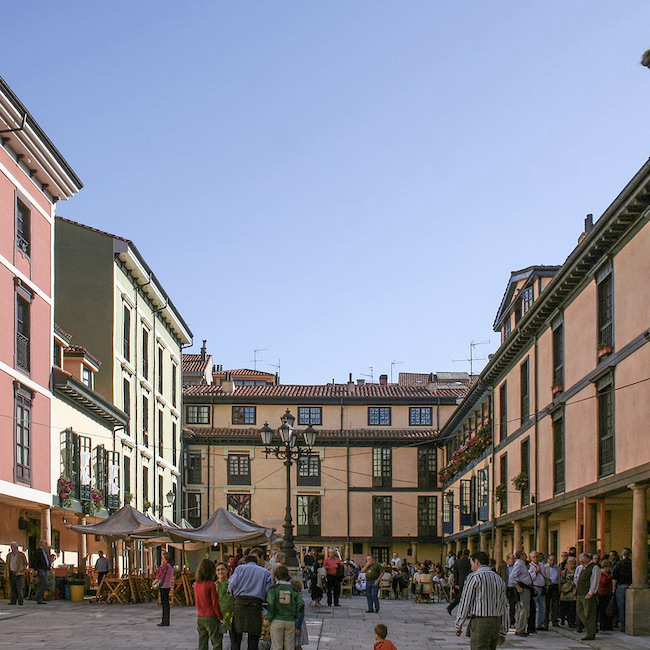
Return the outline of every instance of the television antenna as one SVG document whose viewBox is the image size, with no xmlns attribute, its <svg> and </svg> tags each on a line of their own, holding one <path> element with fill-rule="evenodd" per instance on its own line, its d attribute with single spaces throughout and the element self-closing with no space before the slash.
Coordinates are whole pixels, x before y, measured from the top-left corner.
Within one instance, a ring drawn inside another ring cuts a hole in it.
<svg viewBox="0 0 650 650">
<path fill-rule="evenodd" d="M 264 348 L 260 349 L 254 349 L 254 361 L 253 359 L 254 366 L 254 370 L 257 370 L 257 365 L 258 361 L 263 361 L 262 359 L 258 359 L 257 354 L 259 352 L 268 350 L 268 348 Z"/>
<path fill-rule="evenodd" d="M 370 379 L 370 383 L 374 383 L 373 367 L 372 366 L 368 366 L 361 369 L 369 369 L 371 373 L 360 373 L 362 376 L 371 378 Z"/>
<path fill-rule="evenodd" d="M 277 364 L 269 363 L 266 365 L 276 368 L 276 379 L 277 383 L 280 383 L 280 373 L 281 363 L 279 358 Z"/>
<path fill-rule="evenodd" d="M 405 362 L 402 362 L 392 361 L 390 365 L 390 381 L 391 385 L 393 382 L 393 370 L 395 365 L 403 364 Z"/>
<path fill-rule="evenodd" d="M 491 340 L 480 341 L 482 342 L 476 342 L 472 340 L 469 345 L 470 349 L 469 357 L 464 358 L 462 359 L 452 360 L 453 363 L 464 362 L 469 362 L 470 366 L 470 377 L 474 376 L 473 375 L 473 362 L 478 361 L 485 360 L 485 358 L 479 358 L 475 357 L 475 350 L 476 346 L 481 345 L 489 344 Z"/>
</svg>

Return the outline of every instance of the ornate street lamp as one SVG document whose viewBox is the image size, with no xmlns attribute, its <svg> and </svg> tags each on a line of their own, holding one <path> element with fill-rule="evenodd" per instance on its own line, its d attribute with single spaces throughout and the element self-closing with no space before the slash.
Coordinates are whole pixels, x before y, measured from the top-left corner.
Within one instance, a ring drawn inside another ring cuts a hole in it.
<svg viewBox="0 0 650 650">
<path fill-rule="evenodd" d="M 304 444 L 298 441 L 298 434 L 294 428 L 295 418 L 288 409 L 281 418 L 281 425 L 278 429 L 279 440 L 278 444 L 274 445 L 274 432 L 266 421 L 260 432 L 261 439 L 264 446 L 266 457 L 273 456 L 283 461 L 286 469 L 286 500 L 284 534 L 282 549 L 285 555 L 285 562 L 288 567 L 298 567 L 298 560 L 294 546 L 294 541 L 291 502 L 291 468 L 293 464 L 303 458 L 309 458 L 312 453 L 312 448 L 316 440 L 317 433 L 310 424 L 303 432 Z"/>
</svg>

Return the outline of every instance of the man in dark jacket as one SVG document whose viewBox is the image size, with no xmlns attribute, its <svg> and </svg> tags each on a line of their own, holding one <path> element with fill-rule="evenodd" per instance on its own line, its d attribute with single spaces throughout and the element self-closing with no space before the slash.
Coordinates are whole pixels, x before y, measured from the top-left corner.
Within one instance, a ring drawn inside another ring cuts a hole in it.
<svg viewBox="0 0 650 650">
<path fill-rule="evenodd" d="M 44 597 L 44 593 L 47 588 L 48 580 L 48 575 L 50 568 L 50 548 L 48 542 L 45 540 L 41 540 L 40 547 L 35 551 L 34 558 L 33 567 L 37 572 L 39 585 L 36 597 L 37 604 L 46 604 Z"/>
<path fill-rule="evenodd" d="M 460 601 L 463 587 L 467 577 L 471 572 L 471 566 L 469 557 L 470 553 L 469 549 L 464 549 L 460 557 L 453 566 L 454 583 L 456 589 L 454 597 L 446 609 L 451 616 L 453 609 L 457 606 Z"/>
</svg>

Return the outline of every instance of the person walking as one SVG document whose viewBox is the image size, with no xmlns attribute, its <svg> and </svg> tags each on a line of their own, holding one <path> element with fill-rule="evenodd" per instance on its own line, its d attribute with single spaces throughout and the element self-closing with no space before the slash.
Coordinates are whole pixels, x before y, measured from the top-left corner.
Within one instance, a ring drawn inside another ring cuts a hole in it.
<svg viewBox="0 0 650 650">
<path fill-rule="evenodd" d="M 197 628 L 199 639 L 198 650 L 209 650 L 210 641 L 214 650 L 223 650 L 221 625 L 223 621 L 223 616 L 220 606 L 217 589 L 215 583 L 216 570 L 214 562 L 204 557 L 198 567 L 195 575 L 196 581 L 193 586 L 197 613 Z"/>
<path fill-rule="evenodd" d="M 11 542 L 11 549 L 7 556 L 5 570 L 9 578 L 10 588 L 10 605 L 24 605 L 23 585 L 24 574 L 27 564 L 26 556 L 19 550 L 17 542 Z"/>
<path fill-rule="evenodd" d="M 37 571 L 38 581 L 38 590 L 36 596 L 37 604 L 47 604 L 44 595 L 48 582 L 48 574 L 51 566 L 50 549 L 48 542 L 44 539 L 40 541 L 40 546 L 35 552 L 34 557 L 33 568 Z"/>
<path fill-rule="evenodd" d="M 339 601 L 342 577 L 339 575 L 340 571 L 341 559 L 337 556 L 336 549 L 331 548 L 327 557 L 323 562 L 323 566 L 326 570 L 327 574 L 327 602 L 328 606 L 340 606 Z"/>
<path fill-rule="evenodd" d="M 304 604 L 301 593 L 292 586 L 288 569 L 283 565 L 278 565 L 275 570 L 275 584 L 269 588 L 266 598 L 268 605 L 267 618 L 270 624 L 270 633 L 273 650 L 293 650 L 296 642 L 296 620 L 302 616 L 304 609 Z"/>
<path fill-rule="evenodd" d="M 597 612 L 598 590 L 600 580 L 601 570 L 599 566 L 594 563 L 590 554 L 582 552 L 579 557 L 580 562 L 583 568 L 577 580 L 577 614 L 584 627 L 585 635 L 581 640 L 591 640 L 595 639 L 597 623 Z"/>
<path fill-rule="evenodd" d="M 94 567 L 97 573 L 97 580 L 98 590 L 101 589 L 101 584 L 104 578 L 109 572 L 109 563 L 108 558 L 105 557 L 103 550 L 100 549 L 98 552 L 99 557 L 96 562 Z"/>
<path fill-rule="evenodd" d="M 258 647 L 262 629 L 262 604 L 271 585 L 271 577 L 267 569 L 263 565 L 264 552 L 257 547 L 250 550 L 245 559 L 245 563 L 236 567 L 229 581 L 228 593 L 235 597 L 233 625 L 231 631 L 231 650 L 240 650 L 244 632 L 247 634 L 247 650 L 258 650 Z"/>
<path fill-rule="evenodd" d="M 455 632 L 457 636 L 461 635 L 464 622 L 469 618 L 468 628 L 470 637 L 470 649 L 475 650 L 493 650 L 499 645 L 504 643 L 508 628 L 508 622 L 506 588 L 504 583 L 500 576 L 489 567 L 489 557 L 485 552 L 479 551 L 472 554 L 470 558 L 471 573 L 467 576 L 459 604 L 459 608 L 455 624 Z"/>
<path fill-rule="evenodd" d="M 171 554 L 167 552 L 163 552 L 163 562 L 156 571 L 155 578 L 160 581 L 160 597 L 162 612 L 162 619 L 158 626 L 163 627 L 170 625 L 170 601 L 169 599 L 170 591 L 173 585 L 174 573 L 174 569 L 171 563 Z"/>
<path fill-rule="evenodd" d="M 515 554 L 515 562 L 510 573 L 508 586 L 515 588 L 517 601 L 515 609 L 515 634 L 521 636 L 528 636 L 527 628 L 530 608 L 532 585 L 532 579 L 527 567 L 526 562 L 527 556 L 524 550 L 518 550 Z"/>
<path fill-rule="evenodd" d="M 374 560 L 373 556 L 368 555 L 365 563 L 360 572 L 365 574 L 366 583 L 367 613 L 378 613 L 380 608 L 379 597 L 380 583 L 380 579 L 382 568 L 380 564 Z"/>
</svg>

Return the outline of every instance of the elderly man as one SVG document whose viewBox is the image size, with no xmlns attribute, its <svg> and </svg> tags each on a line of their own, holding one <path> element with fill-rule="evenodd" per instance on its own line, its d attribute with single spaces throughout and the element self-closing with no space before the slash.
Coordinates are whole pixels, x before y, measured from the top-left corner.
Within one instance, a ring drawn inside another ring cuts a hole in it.
<svg viewBox="0 0 650 650">
<path fill-rule="evenodd" d="M 17 542 L 12 542 L 10 551 L 7 556 L 6 563 L 6 571 L 9 577 L 11 595 L 9 605 L 23 605 L 24 598 L 23 593 L 23 584 L 24 574 L 27 564 L 26 556 L 19 550 Z"/>
<path fill-rule="evenodd" d="M 372 555 L 367 556 L 365 565 L 361 569 L 360 574 L 363 573 L 365 575 L 367 604 L 368 608 L 366 613 L 378 613 L 380 606 L 379 600 L 380 582 L 380 576 L 382 572 L 382 568 L 380 564 L 374 560 Z"/>
<path fill-rule="evenodd" d="M 470 649 L 475 650 L 493 650 L 499 645 L 504 643 L 508 628 L 507 602 L 504 582 L 498 574 L 490 569 L 488 556 L 485 552 L 479 551 L 471 555 L 470 560 L 472 572 L 466 579 L 459 605 L 459 609 L 455 625 L 457 637 L 461 634 L 464 621 L 469 617 Z"/>
<path fill-rule="evenodd" d="M 597 627 L 597 611 L 598 589 L 600 581 L 601 570 L 599 566 L 593 562 L 590 554 L 584 552 L 580 554 L 579 559 L 582 569 L 576 572 L 574 579 L 577 585 L 577 614 L 585 629 L 585 636 L 580 640 L 594 640 Z"/>
<path fill-rule="evenodd" d="M 50 548 L 48 542 L 44 539 L 40 541 L 40 547 L 35 551 L 33 567 L 37 571 L 39 586 L 36 596 L 37 604 L 47 604 L 44 598 L 44 593 L 47 588 L 48 582 L 48 575 L 51 565 Z"/>
<path fill-rule="evenodd" d="M 341 587 L 342 577 L 339 573 L 339 567 L 342 563 L 341 559 L 337 556 L 337 549 L 331 548 L 327 557 L 323 562 L 323 566 L 326 570 L 327 592 L 327 602 L 330 607 L 332 604 L 336 607 L 340 606 L 339 602 Z"/>
<path fill-rule="evenodd" d="M 529 571 L 531 575 L 533 587 L 533 595 L 535 604 L 536 618 L 534 624 L 534 629 L 548 629 L 546 622 L 546 614 L 545 591 L 546 579 L 548 574 L 543 560 L 544 558 L 543 554 L 536 550 L 531 552 L 530 558 Z"/>
<path fill-rule="evenodd" d="M 524 550 L 518 550 L 515 554 L 515 562 L 510 573 L 508 586 L 514 588 L 517 595 L 517 601 L 515 611 L 515 635 L 528 636 L 526 629 L 528 624 L 528 619 L 530 611 L 530 607 L 532 586 L 532 579 L 526 563 L 527 556 Z"/>
<path fill-rule="evenodd" d="M 236 567 L 229 581 L 227 592 L 235 597 L 233 626 L 230 632 L 232 650 L 241 650 L 241 644 L 244 632 L 248 635 L 248 650 L 258 650 L 262 627 L 262 606 L 271 583 L 271 577 L 267 569 L 263 565 L 264 552 L 259 548 L 253 548 L 246 557 L 245 564 Z"/>
</svg>

